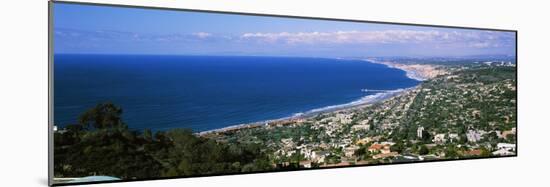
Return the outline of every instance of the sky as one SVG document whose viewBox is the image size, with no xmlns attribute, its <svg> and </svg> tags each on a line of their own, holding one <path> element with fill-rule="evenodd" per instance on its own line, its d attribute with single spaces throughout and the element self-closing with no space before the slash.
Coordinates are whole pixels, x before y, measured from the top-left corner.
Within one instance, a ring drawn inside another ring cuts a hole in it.
<svg viewBox="0 0 550 187">
<path fill-rule="evenodd" d="M 511 32 L 400 25 L 304 19 L 213 13 L 120 7 L 55 3 L 53 12 L 54 20 L 54 53 L 103 54 L 159 54 L 182 55 L 242 55 L 265 56 L 311 56 L 326 57 L 431 56 L 438 57 L 447 56 L 504 55 L 515 56 L 515 33 Z"/>
</svg>

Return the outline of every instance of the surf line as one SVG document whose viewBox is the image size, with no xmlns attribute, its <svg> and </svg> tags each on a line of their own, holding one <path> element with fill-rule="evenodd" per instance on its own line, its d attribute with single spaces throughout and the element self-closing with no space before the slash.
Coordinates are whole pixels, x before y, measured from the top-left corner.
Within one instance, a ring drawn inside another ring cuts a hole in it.
<svg viewBox="0 0 550 187">
<path fill-rule="evenodd" d="M 389 90 L 375 89 L 361 89 L 362 92 L 385 92 L 392 91 L 394 90 Z"/>
</svg>

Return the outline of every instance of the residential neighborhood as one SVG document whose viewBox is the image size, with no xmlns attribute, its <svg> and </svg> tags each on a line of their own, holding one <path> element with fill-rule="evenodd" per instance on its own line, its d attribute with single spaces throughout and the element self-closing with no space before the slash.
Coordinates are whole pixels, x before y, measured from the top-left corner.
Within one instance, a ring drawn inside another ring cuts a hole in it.
<svg viewBox="0 0 550 187">
<path fill-rule="evenodd" d="M 515 65 L 510 63 L 472 63 L 465 65 L 436 66 L 437 73 L 429 72 L 431 77 L 418 86 L 408 90 L 401 94 L 383 101 L 362 106 L 323 113 L 310 117 L 288 119 L 270 122 L 260 126 L 251 126 L 203 135 L 221 142 L 244 142 L 264 145 L 264 151 L 270 153 L 273 165 L 277 167 L 297 167 L 304 168 L 419 161 L 426 160 L 442 160 L 466 158 L 505 156 L 516 155 L 516 92 Z"/>
</svg>

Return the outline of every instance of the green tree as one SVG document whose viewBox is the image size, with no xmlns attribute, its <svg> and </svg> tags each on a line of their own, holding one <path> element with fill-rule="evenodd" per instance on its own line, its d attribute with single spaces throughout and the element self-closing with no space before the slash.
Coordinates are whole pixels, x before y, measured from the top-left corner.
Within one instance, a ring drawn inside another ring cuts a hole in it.
<svg viewBox="0 0 550 187">
<path fill-rule="evenodd" d="M 79 120 L 79 124 L 84 128 L 88 129 L 93 128 L 97 129 L 112 128 L 126 128 L 121 119 L 122 109 L 112 103 L 107 102 L 99 104 L 80 115 Z"/>
<path fill-rule="evenodd" d="M 94 175 L 105 175 L 118 177 L 124 179 L 197 175 L 231 173 L 243 171 L 264 171 L 273 169 L 272 163 L 260 144 L 235 142 L 219 142 L 215 140 L 195 135 L 190 129 L 175 129 L 167 131 L 157 131 L 153 134 L 149 129 L 142 131 L 128 130 L 121 119 L 122 109 L 110 103 L 104 103 L 84 112 L 81 116 L 79 125 L 66 126 L 66 131 L 55 133 L 54 138 L 55 148 L 54 169 L 56 177 L 80 177 Z M 303 156 L 297 153 L 294 159 L 299 163 Z"/>
<path fill-rule="evenodd" d="M 420 147 L 420 148 L 418 152 L 420 155 L 425 155 L 429 153 L 429 148 L 428 150 L 427 146 L 423 145 L 421 146 Z"/>
<path fill-rule="evenodd" d="M 398 142 L 392 146 L 391 145 L 390 149 L 392 152 L 396 152 L 401 153 L 405 148 L 405 146 L 403 142 L 401 141 Z"/>
<path fill-rule="evenodd" d="M 143 136 L 145 140 L 151 141 L 153 138 L 153 137 L 152 133 L 150 129 L 145 129 L 143 133 Z"/>
<path fill-rule="evenodd" d="M 432 138 L 431 134 L 426 130 L 422 131 L 422 141 L 427 142 L 431 142 Z"/>
<path fill-rule="evenodd" d="M 450 146 L 446 149 L 445 153 L 445 157 L 450 158 L 456 158 L 458 157 L 458 153 L 455 146 Z"/>
</svg>

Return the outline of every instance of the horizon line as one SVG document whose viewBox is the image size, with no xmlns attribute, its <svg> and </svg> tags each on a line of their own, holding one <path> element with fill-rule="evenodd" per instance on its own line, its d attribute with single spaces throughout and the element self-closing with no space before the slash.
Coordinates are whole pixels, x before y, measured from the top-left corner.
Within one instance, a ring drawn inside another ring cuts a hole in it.
<svg viewBox="0 0 550 187">
<path fill-rule="evenodd" d="M 497 56 L 514 57 L 514 58 L 518 57 L 514 54 L 513 55 L 507 54 L 489 54 L 467 55 L 446 55 L 439 56 L 417 55 L 385 55 L 381 56 L 377 55 L 368 56 L 370 55 L 362 56 L 335 56 L 331 57 L 327 56 L 313 56 L 304 55 L 306 56 L 284 55 L 254 55 L 246 54 L 240 55 L 230 54 L 224 55 L 226 54 L 179 54 L 157 53 L 51 53 L 54 55 L 125 55 L 148 56 L 203 56 L 226 57 L 285 57 L 308 58 L 330 58 L 334 59 L 351 58 L 473 58 Z"/>
</svg>

